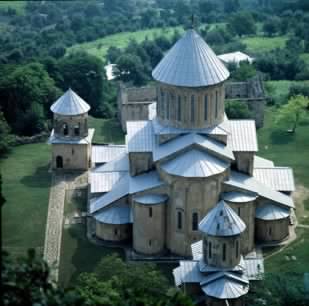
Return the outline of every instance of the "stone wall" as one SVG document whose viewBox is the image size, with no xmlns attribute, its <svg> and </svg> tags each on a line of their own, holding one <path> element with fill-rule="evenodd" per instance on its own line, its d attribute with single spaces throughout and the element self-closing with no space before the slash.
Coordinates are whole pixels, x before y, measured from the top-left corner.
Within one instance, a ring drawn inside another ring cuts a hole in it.
<svg viewBox="0 0 309 306">
<path fill-rule="evenodd" d="M 255 225 L 256 239 L 261 242 L 278 241 L 282 240 L 288 236 L 289 232 L 289 217 L 287 218 L 276 220 L 269 220 L 269 221 L 257 219 L 255 221 Z"/>
<path fill-rule="evenodd" d="M 14 136 L 14 138 L 11 143 L 12 146 L 16 146 L 20 145 L 29 144 L 35 143 L 46 142 L 50 134 L 50 132 L 43 132 L 41 133 L 36 135 L 30 136 Z"/>
<path fill-rule="evenodd" d="M 103 240 L 110 241 L 122 241 L 131 238 L 132 234 L 132 225 L 130 224 L 110 224 L 102 223 L 98 221 L 95 222 L 96 226 L 96 237 L 97 237 Z"/>
</svg>

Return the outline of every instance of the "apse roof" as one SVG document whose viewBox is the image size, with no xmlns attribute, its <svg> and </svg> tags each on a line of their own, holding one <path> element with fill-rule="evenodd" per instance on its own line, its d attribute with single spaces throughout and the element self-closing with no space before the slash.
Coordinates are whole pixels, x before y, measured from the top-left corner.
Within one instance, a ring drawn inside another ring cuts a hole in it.
<svg viewBox="0 0 309 306">
<path fill-rule="evenodd" d="M 140 204 L 147 205 L 151 205 L 160 204 L 164 202 L 168 199 L 167 195 L 157 194 L 145 194 L 147 195 L 142 195 L 134 197 L 134 201 Z"/>
<path fill-rule="evenodd" d="M 110 207 L 109 207 L 102 211 L 95 214 L 94 213 L 94 217 L 97 221 L 108 224 L 126 224 L 131 223 L 131 219 L 130 216 L 131 210 L 130 206 L 126 205 L 115 205 Z"/>
<path fill-rule="evenodd" d="M 256 208 L 256 213 L 255 217 L 258 219 L 271 221 L 269 220 L 276 220 L 283 219 L 289 217 L 290 213 L 290 210 L 271 203 L 266 203 L 268 204 L 265 204 Z"/>
<path fill-rule="evenodd" d="M 195 30 L 191 29 L 186 32 L 182 38 L 177 41 L 175 45 L 171 48 L 159 63 L 152 72 L 152 76 L 157 81 L 171 85 L 190 87 L 197 87 L 214 85 L 225 81 L 230 75 L 228 71 L 224 65 L 203 39 Z"/>
<path fill-rule="evenodd" d="M 256 193 L 242 192 L 237 191 L 233 191 L 231 192 L 227 192 L 222 194 L 222 199 L 229 202 L 234 203 L 244 203 L 252 201 L 256 199 L 258 195 Z"/>
<path fill-rule="evenodd" d="M 173 159 L 162 164 L 161 166 L 164 171 L 170 174 L 179 176 L 184 177 L 208 177 L 224 172 L 228 168 L 229 164 L 228 162 L 219 159 L 215 157 L 204 151 L 196 149 L 192 149 L 179 155 Z"/>
<path fill-rule="evenodd" d="M 80 97 L 71 89 L 68 89 L 50 108 L 52 112 L 58 114 L 71 116 L 78 115 L 86 113 L 90 110 L 90 106 Z"/>
<path fill-rule="evenodd" d="M 224 201 L 220 201 L 213 209 L 209 211 L 199 224 L 199 230 L 207 234 L 214 236 L 228 236 L 239 235 L 245 230 L 246 226 L 239 216 L 235 213 L 233 209 L 228 206 Z"/>
</svg>

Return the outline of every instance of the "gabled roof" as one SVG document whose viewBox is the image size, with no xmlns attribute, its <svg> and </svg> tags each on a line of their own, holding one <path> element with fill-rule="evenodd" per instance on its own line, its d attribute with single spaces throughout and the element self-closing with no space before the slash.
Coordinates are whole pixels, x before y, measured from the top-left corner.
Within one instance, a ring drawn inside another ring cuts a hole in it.
<svg viewBox="0 0 309 306">
<path fill-rule="evenodd" d="M 224 182 L 224 184 L 235 187 L 240 189 L 254 192 L 265 198 L 277 203 L 293 208 L 294 204 L 292 198 L 280 192 L 274 190 L 260 182 L 253 177 L 238 172 L 232 171 L 231 172 L 229 180 Z"/>
<path fill-rule="evenodd" d="M 207 152 L 196 149 L 190 149 L 190 150 L 181 154 L 177 156 L 173 159 L 162 164 L 161 167 L 164 171 L 172 175 L 184 177 L 207 177 L 215 175 L 223 172 L 229 167 L 229 163 L 225 161 L 219 159 L 207 153 Z"/>
<path fill-rule="evenodd" d="M 256 213 L 255 217 L 258 219 L 269 221 L 272 220 L 278 220 L 283 219 L 289 217 L 290 213 L 290 210 L 271 203 L 267 203 L 265 204 L 260 206 L 256 208 Z"/>
<path fill-rule="evenodd" d="M 239 235 L 245 230 L 246 226 L 240 217 L 235 213 L 233 209 L 228 206 L 224 201 L 220 201 L 213 209 L 209 211 L 199 224 L 199 230 L 209 235 L 216 236 L 228 236 Z"/>
<path fill-rule="evenodd" d="M 152 152 L 155 145 L 155 140 L 153 132 L 152 125 L 151 121 L 127 121 L 127 137 L 126 135 L 127 142 L 127 146 L 128 152 Z"/>
<path fill-rule="evenodd" d="M 229 77 L 229 73 L 222 62 L 220 61 L 212 50 L 203 39 L 192 29 L 187 31 L 183 37 L 171 48 L 155 68 L 152 73 L 153 78 L 158 81 L 164 83 L 177 86 L 196 87 L 215 85 L 224 81 Z"/>
<path fill-rule="evenodd" d="M 86 113 L 90 110 L 90 106 L 80 97 L 72 90 L 68 89 L 50 108 L 52 112 L 61 115 L 71 116 L 78 115 Z"/>
<path fill-rule="evenodd" d="M 269 168 L 274 167 L 274 165 L 273 161 L 260 157 L 256 155 L 254 157 L 254 168 Z"/>
<path fill-rule="evenodd" d="M 92 148 L 92 162 L 95 163 L 105 163 L 109 162 L 113 160 L 122 154 L 126 152 L 126 146 L 124 145 L 93 145 Z"/>
<path fill-rule="evenodd" d="M 93 193 L 104 193 L 110 191 L 117 182 L 125 175 L 127 175 L 127 172 L 90 172 L 90 192 Z"/>
<path fill-rule="evenodd" d="M 285 191 L 290 192 L 295 190 L 295 187 L 293 173 L 292 169 L 288 167 L 272 167 L 268 168 L 254 168 L 253 172 L 253 176 L 259 181 L 275 190 L 280 191 Z"/>
<path fill-rule="evenodd" d="M 126 153 L 122 153 L 120 154 L 112 160 L 103 165 L 99 166 L 94 169 L 94 172 L 124 172 L 129 171 L 129 163 L 128 154 Z"/>
<path fill-rule="evenodd" d="M 214 152 L 223 157 L 230 160 L 234 160 L 234 156 L 229 146 L 227 146 L 219 142 L 204 136 L 195 133 L 191 133 L 183 136 L 180 136 L 165 143 L 156 146 L 153 153 L 153 160 L 156 161 L 160 160 L 176 152 L 181 150 L 194 144 L 206 149 L 211 152 Z"/>
</svg>

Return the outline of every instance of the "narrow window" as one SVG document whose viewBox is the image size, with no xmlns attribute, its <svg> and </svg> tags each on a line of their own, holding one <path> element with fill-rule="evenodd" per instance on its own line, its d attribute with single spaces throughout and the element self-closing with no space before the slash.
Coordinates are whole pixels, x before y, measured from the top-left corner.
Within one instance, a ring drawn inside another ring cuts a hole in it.
<svg viewBox="0 0 309 306">
<path fill-rule="evenodd" d="M 181 230 L 182 228 L 182 213 L 183 212 L 179 211 L 177 213 L 177 229 Z"/>
<path fill-rule="evenodd" d="M 160 91 L 161 93 L 161 98 L 159 102 L 160 102 L 158 105 L 158 113 L 161 114 L 162 108 L 162 107 L 164 104 L 164 93 L 162 89 L 162 87 Z"/>
<path fill-rule="evenodd" d="M 269 236 L 273 235 L 272 234 L 272 228 L 270 226 L 269 231 Z"/>
<path fill-rule="evenodd" d="M 116 228 L 115 227 L 114 232 L 115 236 L 119 235 L 118 234 L 118 229 Z"/>
<path fill-rule="evenodd" d="M 240 207 L 238 207 L 238 216 L 240 216 Z"/>
<path fill-rule="evenodd" d="M 216 91 L 216 95 L 215 110 L 215 116 L 217 119 L 218 115 L 218 91 Z"/>
<path fill-rule="evenodd" d="M 150 241 L 149 239 L 149 245 L 151 248 L 152 243 L 151 239 Z"/>
<path fill-rule="evenodd" d="M 204 97 L 204 120 L 207 120 L 208 116 L 208 97 L 206 94 Z"/>
<path fill-rule="evenodd" d="M 196 212 L 195 211 L 192 215 L 192 231 L 197 231 L 198 229 L 198 213 Z"/>
<path fill-rule="evenodd" d="M 226 245 L 227 244 L 223 243 L 222 258 L 223 261 L 227 260 L 226 259 Z"/>
<path fill-rule="evenodd" d="M 74 149 L 72 147 L 72 155 L 74 155 Z"/>
<path fill-rule="evenodd" d="M 181 121 L 181 96 L 178 96 L 178 119 L 177 117 L 178 121 Z"/>
<path fill-rule="evenodd" d="M 74 132 L 75 136 L 79 136 L 80 134 L 80 124 L 79 124 L 75 126 L 74 127 Z"/>
<path fill-rule="evenodd" d="M 192 95 L 191 98 L 191 122 L 194 122 L 195 118 L 195 109 L 194 105 L 195 103 L 194 99 L 194 95 Z"/>
<path fill-rule="evenodd" d="M 63 133 L 65 136 L 68 135 L 68 126 L 65 122 L 63 125 Z"/>
<path fill-rule="evenodd" d="M 150 207 L 149 210 L 149 217 L 152 218 L 152 207 Z"/>
<path fill-rule="evenodd" d="M 239 254 L 239 242 L 237 239 L 236 244 L 236 258 L 238 258 Z"/>
<path fill-rule="evenodd" d="M 211 242 L 209 242 L 208 247 L 208 254 L 209 252 L 208 257 L 211 258 L 212 256 L 212 246 Z"/>
<path fill-rule="evenodd" d="M 169 119 L 170 115 L 170 99 L 169 95 L 167 95 L 166 108 L 166 119 Z"/>
</svg>

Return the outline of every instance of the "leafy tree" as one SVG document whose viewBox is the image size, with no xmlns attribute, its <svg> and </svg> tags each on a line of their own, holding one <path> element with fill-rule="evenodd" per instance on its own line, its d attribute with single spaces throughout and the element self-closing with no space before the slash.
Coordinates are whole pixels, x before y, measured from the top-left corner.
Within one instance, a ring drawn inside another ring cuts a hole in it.
<svg viewBox="0 0 309 306">
<path fill-rule="evenodd" d="M 239 63 L 239 67 L 235 70 L 231 72 L 231 78 L 237 81 L 245 81 L 255 76 L 256 74 L 256 70 L 253 65 L 247 62 L 247 61 L 243 61 Z"/>
<path fill-rule="evenodd" d="M 295 36 L 293 36 L 289 38 L 286 43 L 286 48 L 291 52 L 298 53 L 296 54 L 302 53 L 304 52 L 304 48 L 303 41 L 299 38 Z"/>
<path fill-rule="evenodd" d="M 228 25 L 231 31 L 236 34 L 240 36 L 252 34 L 256 34 L 256 25 L 254 20 L 252 16 L 249 12 L 240 12 L 238 13 L 233 15 L 230 19 Z"/>
<path fill-rule="evenodd" d="M 223 4 L 224 6 L 224 12 L 228 14 L 229 14 L 238 10 L 239 10 L 240 6 L 239 0 L 224 0 Z"/>
<path fill-rule="evenodd" d="M 263 32 L 266 33 L 267 36 L 272 36 L 276 34 L 279 30 L 280 26 L 280 18 L 276 17 L 272 17 L 265 21 L 265 23 L 263 25 Z"/>
<path fill-rule="evenodd" d="M 0 207 L 2 207 L 5 203 L 6 201 L 2 193 L 2 175 L 0 172 Z"/>
<path fill-rule="evenodd" d="M 6 121 L 2 112 L 0 112 L 0 156 L 1 156 L 9 151 L 11 142 L 12 141 L 12 137 L 10 134 L 10 129 Z"/>
<path fill-rule="evenodd" d="M 308 109 L 309 107 L 309 98 L 305 97 L 301 95 L 296 95 L 298 96 L 291 97 L 288 102 L 288 103 L 279 108 L 276 119 L 276 123 L 279 124 L 288 124 L 293 127 L 291 127 L 291 131 L 293 134 L 296 130 L 298 124 Z"/>
<path fill-rule="evenodd" d="M 225 104 L 225 110 L 228 118 L 231 119 L 245 119 L 252 118 L 252 115 L 250 111 L 249 110 L 247 103 L 246 103 L 239 101 L 227 101 Z"/>
<path fill-rule="evenodd" d="M 308 98 L 309 98 L 309 87 L 305 84 L 292 84 L 290 87 L 288 97 L 290 98 L 297 95 L 302 95 Z"/>
</svg>

